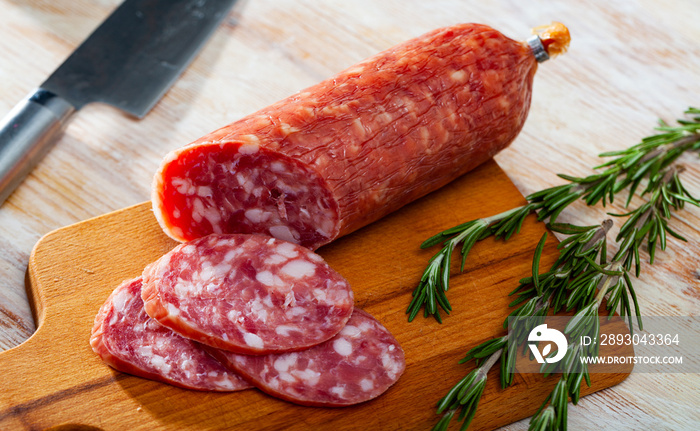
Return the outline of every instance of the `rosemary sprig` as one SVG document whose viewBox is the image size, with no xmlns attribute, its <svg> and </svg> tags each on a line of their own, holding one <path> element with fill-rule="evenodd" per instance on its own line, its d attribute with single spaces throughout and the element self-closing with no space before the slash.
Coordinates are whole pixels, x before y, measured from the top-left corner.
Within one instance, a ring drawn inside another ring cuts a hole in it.
<svg viewBox="0 0 700 431">
<path fill-rule="evenodd" d="M 632 303 L 639 328 L 643 328 L 636 297 L 629 273 L 634 261 L 636 273 L 639 277 L 639 249 L 646 238 L 651 265 L 657 240 L 661 242 L 661 250 L 666 249 L 665 232 L 673 232 L 678 239 L 686 240 L 668 227 L 672 209 L 678 212 L 687 202 L 700 207 L 700 202 L 691 196 L 678 178 L 683 169 L 677 166 L 670 166 L 663 171 L 654 173 L 642 195 L 652 192 L 650 200 L 633 211 L 626 214 L 629 218 L 622 228 L 617 238 L 621 245 L 611 262 L 607 263 L 603 256 L 599 265 L 593 264 L 569 287 L 568 309 L 578 310 L 565 329 L 573 342 L 564 359 L 564 367 L 558 383 L 531 420 L 530 430 L 565 430 L 569 396 L 575 406 L 579 400 L 581 383 L 584 378 L 590 387 L 590 378 L 586 364 L 579 359 L 583 356 L 597 356 L 599 343 L 584 346 L 580 345 L 581 335 L 588 334 L 594 340 L 599 339 L 599 308 L 607 297 L 606 309 L 611 317 L 617 310 L 622 318 L 628 317 L 630 332 L 634 329 Z M 562 395 L 563 387 L 566 395 Z"/>
<path fill-rule="evenodd" d="M 519 220 L 520 225 L 531 209 L 520 207 L 491 217 L 474 220 L 445 231 L 445 235 L 456 235 L 452 238 L 446 241 L 441 251 L 430 260 L 416 290 L 412 301 L 409 307 L 409 321 L 413 320 L 421 307 L 425 306 L 425 316 L 432 314 L 441 322 L 437 307 L 438 305 L 449 314 L 451 307 L 445 293 L 448 289 L 452 254 L 457 245 L 463 244 L 460 252 L 463 257 L 460 271 L 463 271 L 467 256 L 472 246 L 478 241 L 490 235 L 501 236 L 502 226 L 502 220 Z M 441 237 L 436 240 L 437 236 L 427 240 L 422 244 L 421 248 L 429 247 L 442 241 Z M 508 239 L 513 232 L 504 237 Z M 433 288 L 437 286 L 441 287 L 439 289 Z"/>
<path fill-rule="evenodd" d="M 520 286 L 511 293 L 519 296 L 511 305 L 521 304 L 504 322 L 504 327 L 508 326 L 509 319 L 514 318 L 530 319 L 539 317 L 542 321 L 553 305 L 558 308 L 562 306 L 559 292 L 566 291 L 566 281 L 570 278 L 570 274 L 589 269 L 589 260 L 594 259 L 604 253 L 606 242 L 605 235 L 612 225 L 611 220 L 607 220 L 599 226 L 588 226 L 582 227 L 565 224 L 551 225 L 552 230 L 571 235 L 559 245 L 560 256 L 547 273 L 538 274 L 539 292 L 534 286 L 534 277 L 522 278 Z M 488 370 L 500 359 L 501 363 L 500 375 L 502 388 L 512 385 L 514 364 L 518 350 L 508 347 L 524 345 L 531 328 L 539 324 L 541 320 L 533 319 L 529 325 L 512 325 L 513 329 L 508 335 L 487 341 L 469 350 L 460 363 L 464 363 L 473 359 L 484 362 L 454 386 L 438 404 L 436 413 L 444 415 L 432 430 L 446 430 L 457 411 L 461 409 L 457 419 L 463 421 L 462 430 L 467 428 L 474 416 L 486 382 Z M 540 245 L 536 250 L 533 260 L 533 274 L 538 273 L 539 263 L 543 249 Z M 546 232 L 539 244 L 544 244 Z"/>
<path fill-rule="evenodd" d="M 526 347 L 526 340 L 531 328 L 539 324 L 550 311 L 577 310 L 564 331 L 574 340 L 561 363 L 559 380 L 531 420 L 530 430 L 565 430 L 567 422 L 568 400 L 576 404 L 580 397 L 581 384 L 585 380 L 590 387 L 588 368 L 580 357 L 597 355 L 599 346 L 596 342 L 584 347 L 580 342 L 582 333 L 599 339 L 599 309 L 606 298 L 608 316 L 618 312 L 623 319 L 627 317 L 632 332 L 634 315 L 641 330 L 642 326 L 636 295 L 629 275 L 634 262 L 635 275 L 639 275 L 639 250 L 646 241 L 652 265 L 656 245 L 665 250 L 667 233 L 680 239 L 685 239 L 667 226 L 673 211 L 681 210 L 686 203 L 700 205 L 681 183 L 679 175 L 683 169 L 672 164 L 682 152 L 700 149 L 700 117 L 695 116 L 692 121 L 679 120 L 682 130 L 680 139 L 670 144 L 648 138 L 638 145 L 654 146 L 654 152 L 633 161 L 639 167 L 627 171 L 614 182 L 612 195 L 608 192 L 597 197 L 598 201 L 609 198 L 622 189 L 632 184 L 631 195 L 639 185 L 638 178 L 648 178 L 648 183 L 641 196 L 650 195 L 647 202 L 627 214 L 613 215 L 629 217 L 617 237 L 620 247 L 611 260 L 607 259 L 607 233 L 613 224 L 610 219 L 597 226 L 578 226 L 550 221 L 549 229 L 568 237 L 559 244 L 559 257 L 548 272 L 539 274 L 539 263 L 547 233 L 543 235 L 533 258 L 533 276 L 522 279 L 512 294 L 517 298 L 509 305 L 517 307 L 508 318 L 533 319 L 529 324 L 512 326 L 508 335 L 487 341 L 471 349 L 460 363 L 473 359 L 484 362 L 453 387 L 438 405 L 438 414 L 444 413 L 434 430 L 445 430 L 457 411 L 462 408 L 458 418 L 463 421 L 461 429 L 465 430 L 473 419 L 486 381 L 486 372 L 501 359 L 501 387 L 512 385 L 514 364 L 519 346 Z M 495 224 L 504 225 L 515 214 L 526 217 L 520 212 L 535 202 L 531 201 L 528 205 L 511 210 L 508 214 L 482 229 L 480 236 L 484 237 Z M 552 364 L 543 364 L 543 372 L 548 375 L 555 371 Z M 627 150 L 616 154 L 628 158 L 633 154 Z M 691 129 L 694 136 L 682 135 Z M 450 234 L 462 232 L 458 226 Z M 700 111 L 691 109 L 689 113 L 697 115 Z M 508 235 L 505 228 L 498 235 Z M 520 228 L 513 224 L 510 229 Z"/>
<path fill-rule="evenodd" d="M 599 319 L 599 310 L 604 298 L 608 298 L 606 308 L 611 317 L 620 305 L 620 314 L 623 318 L 628 315 L 630 332 L 633 330 L 632 315 L 629 297 L 631 295 L 640 330 L 642 325 L 634 289 L 624 264 L 627 256 L 635 252 L 627 243 L 631 243 L 634 237 L 630 238 L 621 247 L 612 262 L 608 263 L 603 259 L 597 264 L 591 263 L 590 267 L 579 276 L 575 287 L 570 287 L 569 306 L 578 310 L 568 323 L 564 331 L 572 341 L 562 362 L 559 380 L 552 391 L 546 398 L 538 411 L 531 419 L 529 430 L 567 430 L 568 399 L 570 398 L 575 406 L 580 398 L 581 383 L 584 379 L 589 387 L 591 382 L 587 366 L 580 358 L 598 356 L 599 343 L 596 341 L 587 346 L 581 344 L 582 335 L 588 335 L 594 340 L 598 340 L 600 332 Z M 552 373 L 551 364 L 544 364 L 542 370 L 547 375 Z"/>
<path fill-rule="evenodd" d="M 487 358 L 482 364 L 471 372 L 452 388 L 442 400 L 438 403 L 437 414 L 447 411 L 433 429 L 435 431 L 445 431 L 458 409 L 462 408 L 457 420 L 465 422 L 460 430 L 465 430 L 473 419 L 486 384 L 488 372 L 498 360 L 503 351 L 503 347 L 507 341 L 507 337 L 488 341 L 488 345 L 478 350 L 472 349 L 460 363 L 476 358 Z"/>
<path fill-rule="evenodd" d="M 633 262 L 638 261 L 639 249 L 642 243 L 654 244 L 655 226 L 667 232 L 672 210 L 681 210 L 686 202 L 700 207 L 700 202 L 688 193 L 678 177 L 683 170 L 675 165 L 655 174 L 646 190 L 655 190 L 650 200 L 626 215 L 630 216 L 616 239 L 622 244 L 611 261 L 607 262 L 607 246 L 606 235 L 612 225 L 612 220 L 605 220 L 600 226 L 578 226 L 566 224 L 550 224 L 549 229 L 568 236 L 559 244 L 560 256 L 548 272 L 523 279 L 511 295 L 517 294 L 518 298 L 510 306 L 521 305 L 510 314 L 509 318 L 531 319 L 528 325 L 513 325 L 508 335 L 487 341 L 471 349 L 461 362 L 485 357 L 498 348 L 501 361 L 501 385 L 505 388 L 513 383 L 517 346 L 526 346 L 525 340 L 533 327 L 541 323 L 550 310 L 557 312 L 563 308 L 577 310 L 564 331 L 573 341 L 562 361 L 561 374 L 555 387 L 532 418 L 530 430 L 565 430 L 569 398 L 576 405 L 580 397 L 581 383 L 585 380 L 590 387 L 591 379 L 586 365 L 579 359 L 584 356 L 597 356 L 599 344 L 594 342 L 587 346 L 580 345 L 581 335 L 588 335 L 595 340 L 599 339 L 599 308 L 607 297 L 606 309 L 610 317 L 616 312 L 628 319 L 630 331 L 634 328 L 633 319 L 636 315 L 637 327 L 642 328 L 639 306 L 629 272 Z M 453 399 L 452 406 L 434 429 L 445 429 L 459 406 Z M 470 411 L 458 417 L 464 421 L 461 430 L 467 428 L 476 411 Z M 469 406 L 475 410 L 479 400 L 474 398 L 481 392 L 470 392 Z M 541 259 L 542 248 L 537 246 L 532 262 Z M 543 370 L 547 375 L 553 371 L 552 365 L 544 364 Z M 438 409 L 439 414 L 445 409 L 446 398 L 442 399 Z M 495 361 L 500 358 L 492 356 L 488 359 Z M 540 265 L 533 263 L 533 271 Z M 547 237 L 545 232 L 540 243 Z M 665 242 L 660 246 L 665 249 Z"/>
<path fill-rule="evenodd" d="M 643 240 L 648 233 L 647 248 L 649 254 L 650 264 L 653 264 L 657 245 L 664 251 L 666 247 L 666 233 L 686 242 L 686 239 L 669 227 L 668 222 L 671 216 L 671 209 L 682 210 L 686 202 L 696 206 L 700 206 L 700 202 L 690 194 L 680 181 L 679 174 L 685 169 L 681 166 L 673 166 L 662 171 L 654 173 L 642 195 L 651 193 L 650 200 L 636 210 L 623 214 L 609 214 L 618 217 L 629 216 L 627 222 L 623 225 L 617 238 L 618 243 L 630 238 L 630 246 L 633 252 L 629 254 L 624 263 L 625 268 L 629 271 L 634 261 L 635 267 L 635 274 L 638 278 L 640 271 L 640 263 L 639 250 L 643 244 Z"/>
<path fill-rule="evenodd" d="M 538 430 L 565 429 L 567 422 L 568 390 L 568 378 L 562 377 L 557 384 L 538 411 L 533 417 L 528 428 L 531 431 Z M 549 405 L 545 408 L 548 403 Z"/>
<path fill-rule="evenodd" d="M 660 133 L 644 138 L 640 143 L 622 151 L 602 153 L 600 157 L 615 157 L 593 169 L 604 171 L 582 178 L 558 174 L 570 183 L 542 190 L 526 197 L 528 203 L 496 215 L 471 221 L 441 232 L 425 241 L 420 248 L 427 248 L 443 243 L 442 247 L 430 260 L 413 294 L 413 298 L 407 309 L 408 320 L 412 321 L 423 307 L 425 317 L 432 315 L 441 323 L 439 307 L 447 314 L 453 311 L 446 294 L 448 290 L 453 250 L 460 246 L 461 261 L 460 272 L 464 270 L 467 256 L 476 242 L 491 236 L 507 240 L 514 234 L 519 233 L 525 218 L 534 211 L 538 220 L 549 220 L 553 225 L 563 210 L 578 199 L 582 199 L 589 205 L 612 203 L 616 194 L 629 187 L 629 193 L 626 205 L 630 203 L 642 181 L 649 178 L 649 184 L 642 194 L 653 193 L 667 182 L 654 180 L 663 171 L 687 151 L 696 151 L 700 149 L 700 109 L 690 107 L 685 113 L 689 118 L 678 120 L 679 125 L 672 127 L 663 122 L 656 128 Z M 675 234 L 664 226 L 655 228 L 656 236 L 652 239 L 650 246 L 659 241 L 663 245 L 665 233 Z M 685 190 L 675 188 L 672 195 L 689 196 Z"/>
</svg>

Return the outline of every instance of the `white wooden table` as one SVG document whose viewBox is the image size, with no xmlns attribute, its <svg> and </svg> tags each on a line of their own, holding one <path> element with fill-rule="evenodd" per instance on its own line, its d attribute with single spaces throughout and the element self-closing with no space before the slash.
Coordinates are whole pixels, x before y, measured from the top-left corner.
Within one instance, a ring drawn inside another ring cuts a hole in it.
<svg viewBox="0 0 700 431">
<path fill-rule="evenodd" d="M 87 106 L 72 121 L 58 145 L 0 209 L 0 350 L 12 348 L 31 336 L 35 328 L 23 285 L 28 256 L 37 240 L 51 230 L 149 199 L 150 179 L 165 152 L 325 78 L 378 51 L 432 29 L 459 22 L 487 23 L 516 39 L 526 39 L 530 28 L 556 20 L 566 23 L 572 34 L 571 52 L 539 67 L 529 119 L 515 143 L 496 158 L 523 194 L 561 183 L 555 172 L 586 176 L 598 161 L 597 153 L 628 147 L 650 133 L 658 117 L 673 121 L 687 106 L 700 106 L 700 3 L 695 0 L 533 1 L 498 0 L 384 1 L 328 1 L 252 0 L 239 3 L 184 75 L 147 117 L 139 122 L 108 106 Z M 0 0 L 0 116 L 42 82 L 119 2 L 115 0 L 86 1 Z M 568 412 L 570 429 L 700 429 L 700 377 L 696 374 L 633 374 L 622 384 L 583 399 Z M 678 215 L 671 225 L 689 240 L 688 245 L 671 238 L 668 251 L 659 253 L 653 268 L 646 264 L 636 285 L 644 315 L 697 315 L 700 310 L 700 210 L 692 207 Z M 567 209 L 561 220 L 592 225 L 605 216 L 606 209 L 578 204 Z M 690 192 L 700 196 L 700 161 L 695 154 L 681 159 L 688 169 L 682 176 Z M 506 427 L 513 430 L 527 429 L 527 420 Z"/>
</svg>

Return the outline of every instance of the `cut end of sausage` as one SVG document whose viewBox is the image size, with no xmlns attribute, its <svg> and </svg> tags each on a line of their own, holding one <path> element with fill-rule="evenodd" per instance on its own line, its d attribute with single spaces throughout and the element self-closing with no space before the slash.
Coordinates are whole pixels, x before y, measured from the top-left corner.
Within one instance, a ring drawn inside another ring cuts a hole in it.
<svg viewBox="0 0 700 431">
<path fill-rule="evenodd" d="M 166 157 L 155 177 L 152 198 L 155 215 L 164 231 L 175 240 L 185 242 L 211 234 L 242 233 L 258 233 L 268 235 L 313 249 L 329 242 L 338 235 L 338 206 L 325 181 L 313 168 L 294 159 L 258 145 L 255 136 L 249 136 L 244 139 L 215 143 L 194 144 L 179 150 Z"/>
</svg>

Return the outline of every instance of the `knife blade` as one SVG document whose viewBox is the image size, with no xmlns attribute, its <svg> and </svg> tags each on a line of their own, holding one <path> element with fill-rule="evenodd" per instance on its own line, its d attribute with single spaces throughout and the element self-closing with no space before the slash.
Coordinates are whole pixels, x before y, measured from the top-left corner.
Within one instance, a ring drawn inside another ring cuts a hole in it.
<svg viewBox="0 0 700 431">
<path fill-rule="evenodd" d="M 87 104 L 95 102 L 106 103 L 139 118 L 146 115 L 185 69 L 237 0 L 126 0 L 50 75 L 48 79 L 11 110 L 0 122 L 0 206 L 54 145 L 63 128 L 71 116 Z"/>
</svg>

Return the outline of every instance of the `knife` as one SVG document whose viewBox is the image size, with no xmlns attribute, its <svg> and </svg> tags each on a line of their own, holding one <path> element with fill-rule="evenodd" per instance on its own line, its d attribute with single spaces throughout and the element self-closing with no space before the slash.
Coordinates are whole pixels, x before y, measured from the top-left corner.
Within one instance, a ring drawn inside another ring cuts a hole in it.
<svg viewBox="0 0 700 431">
<path fill-rule="evenodd" d="M 108 104 L 140 118 L 145 116 L 187 66 L 237 0 L 126 0 L 85 40 L 49 78 L 8 113 L 0 122 L 0 206 L 53 146 L 69 118 L 88 103 L 99 102 Z"/>
</svg>

